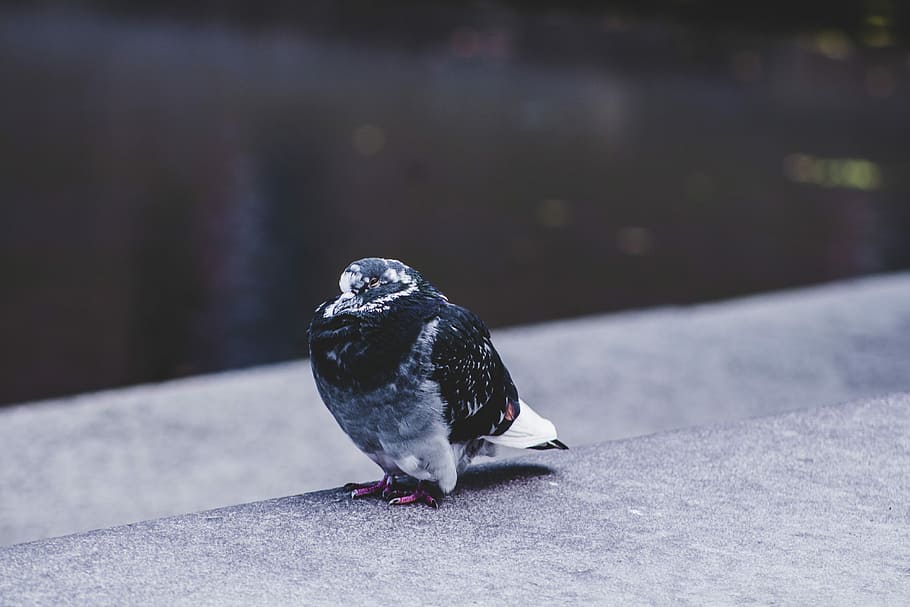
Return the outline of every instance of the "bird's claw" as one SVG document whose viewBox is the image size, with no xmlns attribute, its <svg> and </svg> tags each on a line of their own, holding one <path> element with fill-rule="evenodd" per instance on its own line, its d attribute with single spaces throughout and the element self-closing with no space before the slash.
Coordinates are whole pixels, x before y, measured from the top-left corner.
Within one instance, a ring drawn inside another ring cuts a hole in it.
<svg viewBox="0 0 910 607">
<path fill-rule="evenodd" d="M 393 478 L 389 475 L 385 475 L 382 480 L 371 483 L 360 484 L 356 483 L 349 483 L 344 486 L 345 491 L 350 491 L 351 498 L 355 499 L 359 497 L 370 496 L 379 494 L 385 499 L 394 492 L 393 485 Z"/>
<path fill-rule="evenodd" d="M 378 492 L 371 487 L 359 487 L 361 488 L 356 488 L 350 491 L 350 495 L 352 499 L 357 499 L 355 498 L 374 495 Z"/>
<path fill-rule="evenodd" d="M 394 498 L 388 501 L 389 505 L 403 505 L 415 503 L 422 503 L 435 509 L 439 507 L 437 499 L 422 486 L 422 484 L 418 484 L 417 488 L 411 493 L 406 493 L 403 495 Z"/>
<path fill-rule="evenodd" d="M 360 484 L 356 483 L 349 483 L 344 486 L 345 491 L 349 491 L 352 499 L 368 496 L 379 495 L 391 505 L 403 505 L 417 503 L 421 503 L 434 508 L 439 508 L 438 499 L 426 489 L 423 483 L 419 482 L 413 492 L 395 486 L 394 478 L 390 475 L 385 475 L 382 480 L 371 483 Z"/>
</svg>

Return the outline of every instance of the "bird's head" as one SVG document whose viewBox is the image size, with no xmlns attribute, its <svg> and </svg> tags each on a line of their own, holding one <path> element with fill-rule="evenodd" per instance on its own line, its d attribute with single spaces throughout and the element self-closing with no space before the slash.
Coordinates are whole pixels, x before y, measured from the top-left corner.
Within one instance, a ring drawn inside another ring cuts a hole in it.
<svg viewBox="0 0 910 607">
<path fill-rule="evenodd" d="M 328 318 L 341 314 L 360 316 L 384 313 L 398 300 L 409 297 L 421 291 L 438 293 L 416 270 L 397 260 L 380 258 L 366 258 L 350 263 L 342 273 L 339 280 L 340 295 L 323 309 L 323 317 Z"/>
</svg>

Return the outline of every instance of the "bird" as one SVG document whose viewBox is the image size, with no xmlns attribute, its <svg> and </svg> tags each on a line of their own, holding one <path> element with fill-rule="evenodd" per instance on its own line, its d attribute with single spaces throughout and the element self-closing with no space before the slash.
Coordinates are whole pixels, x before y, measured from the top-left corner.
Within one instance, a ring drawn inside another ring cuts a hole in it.
<svg viewBox="0 0 910 607">
<path fill-rule="evenodd" d="M 538 414 L 523 401 L 482 320 L 472 311 L 454 304 L 416 270 L 398 260 L 372 257 L 351 262 L 339 276 L 340 294 L 318 305 L 308 329 L 309 357 L 317 390 L 333 417 L 358 448 L 385 472 L 380 481 L 345 486 L 353 498 L 378 495 L 393 505 L 418 503 L 437 508 L 442 497 L 454 490 L 458 477 L 476 456 L 494 454 L 498 446 L 540 450 L 569 448 L 558 439 L 554 424 Z"/>
</svg>

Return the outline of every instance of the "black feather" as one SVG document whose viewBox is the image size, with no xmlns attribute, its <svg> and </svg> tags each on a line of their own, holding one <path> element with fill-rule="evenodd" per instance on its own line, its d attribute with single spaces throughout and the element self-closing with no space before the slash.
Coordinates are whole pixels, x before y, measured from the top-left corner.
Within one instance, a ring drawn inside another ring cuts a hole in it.
<svg viewBox="0 0 910 607">
<path fill-rule="evenodd" d="M 326 319 L 321 312 L 331 300 L 319 306 L 308 329 L 310 356 L 314 372 L 333 385 L 350 386 L 360 390 L 370 390 L 394 381 L 403 360 L 410 356 L 416 339 L 427 321 L 432 318 L 445 301 L 432 292 L 418 292 L 381 314 L 363 315 L 340 314 Z"/>
<path fill-rule="evenodd" d="M 508 430 L 519 411 L 518 391 L 492 342 L 487 328 L 477 315 L 462 307 L 447 303 L 438 310 L 437 333 L 431 356 L 433 366 L 432 379 L 438 383 L 445 406 L 445 417 L 450 429 L 450 441 L 454 443 L 467 441 L 486 435 L 498 435 Z"/>
<path fill-rule="evenodd" d="M 541 450 L 558 449 L 563 450 L 567 450 L 570 448 L 557 439 L 555 439 L 544 443 L 530 447 L 530 449 Z"/>
</svg>

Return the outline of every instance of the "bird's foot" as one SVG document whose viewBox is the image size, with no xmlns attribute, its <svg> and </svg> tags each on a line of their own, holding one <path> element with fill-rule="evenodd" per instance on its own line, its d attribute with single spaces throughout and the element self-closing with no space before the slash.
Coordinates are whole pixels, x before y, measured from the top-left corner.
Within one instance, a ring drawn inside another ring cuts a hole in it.
<svg viewBox="0 0 910 607">
<path fill-rule="evenodd" d="M 422 503 L 435 509 L 439 507 L 437 498 L 426 489 L 424 484 L 421 480 L 417 485 L 416 489 L 412 492 L 395 497 L 388 502 L 391 505 L 402 505 L 416 503 Z"/>
<path fill-rule="evenodd" d="M 349 483 L 344 486 L 345 491 L 350 491 L 351 498 L 354 498 L 377 495 L 381 495 L 385 500 L 398 494 L 394 487 L 394 479 L 392 475 L 386 474 L 381 480 L 371 483 L 360 484 L 356 483 Z"/>
</svg>

